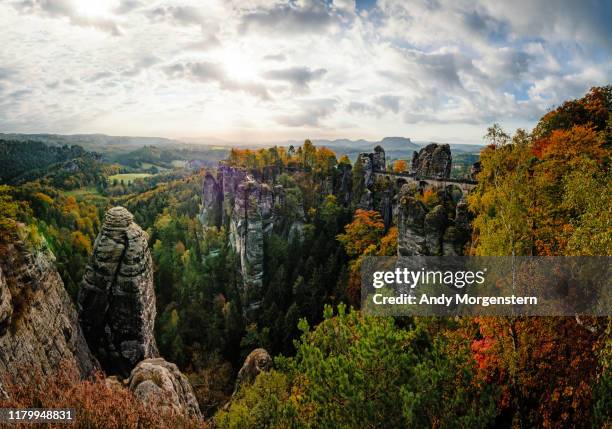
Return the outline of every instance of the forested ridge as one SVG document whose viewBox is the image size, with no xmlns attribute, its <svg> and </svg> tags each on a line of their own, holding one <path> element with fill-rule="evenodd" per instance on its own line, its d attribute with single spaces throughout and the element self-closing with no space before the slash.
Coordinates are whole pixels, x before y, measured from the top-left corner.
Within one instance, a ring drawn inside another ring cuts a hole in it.
<svg viewBox="0 0 612 429">
<path fill-rule="evenodd" d="M 208 424 L 222 428 L 432 427 L 437 428 L 609 427 L 611 423 L 610 318 L 517 317 L 513 318 L 368 318 L 359 311 L 360 262 L 367 255 L 397 255 L 399 230 L 383 211 L 388 186 L 399 185 L 377 180 L 367 189 L 361 157 L 354 162 L 306 139 L 303 145 L 252 150 L 234 148 L 220 166 L 197 169 L 173 166 L 170 154 L 147 146 L 131 154 L 123 166 L 76 146 L 47 148 L 42 142 L 0 144 L 3 171 L 0 188 L 0 238 L 6 240 L 18 234 L 24 241 L 48 243 L 65 286 L 74 299 L 107 209 L 119 205 L 129 209 L 138 225 L 147 232 L 153 261 L 157 313 L 155 335 L 160 354 L 187 374 Z M 532 131 L 518 130 L 511 135 L 495 124 L 487 130 L 476 185 L 464 201 L 470 211 L 471 233 L 460 250 L 469 255 L 612 255 L 612 179 L 610 169 L 612 137 L 612 87 L 592 88 L 584 97 L 566 102 L 543 116 Z M 219 201 L 220 212 L 203 210 L 207 182 L 212 190 L 227 185 L 228 176 L 245 173 L 260 194 L 273 193 L 269 225 L 263 215 L 261 287 L 254 312 L 246 305 L 239 252 L 232 240 L 232 218 L 226 200 Z M 236 377 L 246 357 L 256 348 L 265 348 L 273 358 L 273 368 L 236 387 Z M 460 195 L 447 196 L 431 190 L 414 194 L 415 204 L 431 213 L 458 211 Z M 149 170 L 154 176 L 122 182 L 108 179 L 115 174 Z M 400 173 L 409 169 L 407 160 L 395 160 L 392 168 Z"/>
</svg>

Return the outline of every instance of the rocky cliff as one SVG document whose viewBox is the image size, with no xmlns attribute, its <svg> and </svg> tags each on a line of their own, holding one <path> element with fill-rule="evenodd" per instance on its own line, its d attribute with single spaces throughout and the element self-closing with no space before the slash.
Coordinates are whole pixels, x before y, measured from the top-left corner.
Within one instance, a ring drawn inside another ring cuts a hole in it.
<svg viewBox="0 0 612 429">
<path fill-rule="evenodd" d="M 404 184 L 400 191 L 398 201 L 398 256 L 428 255 L 433 256 L 451 256 L 463 254 L 465 246 L 469 240 L 471 232 L 470 219 L 465 199 L 460 190 L 452 185 L 436 189 L 436 202 L 428 207 L 421 199 L 422 190 L 411 184 Z"/>
<path fill-rule="evenodd" d="M 360 153 L 356 162 L 360 164 L 359 170 L 363 176 L 363 189 L 360 190 L 361 197 L 357 205 L 361 208 L 367 210 L 371 210 L 375 208 L 374 198 L 375 198 L 374 192 L 382 189 L 375 189 L 376 181 L 376 172 L 386 172 L 386 161 L 384 149 L 380 146 L 376 146 L 373 153 Z"/>
<path fill-rule="evenodd" d="M 449 144 L 440 144 L 432 143 L 423 148 L 418 152 L 415 151 L 412 159 L 410 173 L 417 177 L 442 179 L 450 177 L 452 158 Z"/>
<path fill-rule="evenodd" d="M 89 374 L 98 364 L 90 352 L 78 322 L 77 313 L 54 265 L 55 258 L 43 243 L 37 248 L 32 248 L 19 241 L 13 243 L 0 245 L 0 374 L 6 374 L 16 377 L 18 382 L 25 382 L 32 369 L 37 369 L 46 374 L 58 369 L 61 363 L 75 366 L 83 377 Z"/>
<path fill-rule="evenodd" d="M 87 342 L 107 373 L 127 376 L 137 363 L 146 358 L 157 357 L 158 353 L 153 332 L 155 315 L 156 313 L 152 261 L 147 242 L 147 234 L 133 222 L 133 217 L 129 211 L 122 207 L 114 207 L 107 212 L 100 232 L 95 242 L 92 256 L 86 270 L 78 298 L 79 317 Z"/>
<path fill-rule="evenodd" d="M 276 221 L 280 218 L 287 199 L 282 185 L 273 185 L 261 182 L 245 170 L 221 164 L 218 169 L 216 178 L 207 172 L 203 183 L 201 219 L 205 226 L 225 226 L 229 231 L 230 244 L 237 254 L 239 262 L 239 269 L 244 285 L 243 290 L 245 309 L 256 309 L 260 298 L 259 293 L 262 285 L 264 252 L 264 236 L 273 229 Z M 292 234 L 299 234 L 299 222 L 295 222 L 290 229 Z M 267 171 L 266 178 L 273 180 L 275 172 Z M 303 215 L 303 209 L 298 211 Z"/>
</svg>

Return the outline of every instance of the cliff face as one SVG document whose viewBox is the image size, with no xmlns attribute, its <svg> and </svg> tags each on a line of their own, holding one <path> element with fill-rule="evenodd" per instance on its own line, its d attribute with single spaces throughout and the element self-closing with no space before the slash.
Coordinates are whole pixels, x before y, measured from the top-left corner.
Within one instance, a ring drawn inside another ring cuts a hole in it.
<svg viewBox="0 0 612 429">
<path fill-rule="evenodd" d="M 338 200 L 342 205 L 347 206 L 351 203 L 352 191 L 352 166 L 349 164 L 345 164 L 343 163 L 338 165 L 338 173 L 335 180 L 334 187 L 334 193 L 338 198 Z"/>
<path fill-rule="evenodd" d="M 205 226 L 228 227 L 230 243 L 238 256 L 240 273 L 243 280 L 245 308 L 252 309 L 257 307 L 259 299 L 258 294 L 262 286 L 264 253 L 264 236 L 273 229 L 276 221 L 282 217 L 280 213 L 285 206 L 286 200 L 285 192 L 282 185 L 273 186 L 259 181 L 243 169 L 220 165 L 218 169 L 216 179 L 209 173 L 205 176 L 203 184 L 201 220 Z M 291 225 L 290 234 L 300 234 L 300 222 L 296 222 Z M 275 176 L 275 171 L 269 171 L 264 175 L 271 179 Z"/>
<path fill-rule="evenodd" d="M 85 336 L 92 351 L 98 359 L 107 373 L 127 376 L 137 363 L 146 358 L 156 357 L 158 353 L 153 333 L 156 310 L 155 305 L 152 259 L 148 248 L 147 235 L 140 227 L 133 222 L 133 216 L 124 207 L 114 207 L 107 212 L 101 231 L 95 242 L 93 253 L 86 270 L 78 298 L 79 317 Z"/>
<path fill-rule="evenodd" d="M 470 217 L 465 200 L 458 190 L 451 185 L 437 189 L 437 198 L 440 203 L 432 207 L 426 206 L 418 197 L 420 192 L 418 188 L 409 184 L 404 184 L 399 192 L 398 217 L 398 256 L 428 255 L 433 256 L 453 256 L 463 254 L 464 248 L 469 240 L 471 232 Z"/>
<path fill-rule="evenodd" d="M 57 370 L 61 362 L 76 366 L 82 376 L 88 375 L 98 364 L 90 352 L 78 322 L 77 313 L 54 265 L 55 258 L 45 247 L 37 250 L 27 249 L 23 243 L 15 242 L 0 247 L 0 373 L 14 376 L 18 382 L 27 382 L 28 368 L 37 368 L 45 374 Z"/>
<path fill-rule="evenodd" d="M 234 207 L 230 221 L 230 240 L 233 247 L 240 259 L 240 266 L 246 294 L 253 295 L 261 288 L 263 276 L 264 242 L 264 229 L 273 226 L 271 220 L 274 196 L 268 186 L 259 183 L 252 179 L 248 178 L 237 187 L 235 198 Z M 257 305 L 257 296 L 254 300 L 248 299 L 250 305 Z"/>
<path fill-rule="evenodd" d="M 359 208 L 367 210 L 371 210 L 375 208 L 375 191 L 379 191 L 382 189 L 376 189 L 376 179 L 375 172 L 386 172 L 386 159 L 384 149 L 380 146 L 376 146 L 373 153 L 361 153 L 358 157 L 357 162 L 361 163 L 361 167 L 363 174 L 363 183 L 364 189 L 361 190 L 361 198 L 358 204 Z M 382 209 L 382 211 L 386 211 L 386 209 Z"/>
<path fill-rule="evenodd" d="M 450 147 L 447 143 L 442 145 L 433 143 L 423 148 L 418 152 L 414 152 L 412 160 L 410 173 L 418 177 L 443 179 L 450 177 L 452 159 Z"/>
</svg>

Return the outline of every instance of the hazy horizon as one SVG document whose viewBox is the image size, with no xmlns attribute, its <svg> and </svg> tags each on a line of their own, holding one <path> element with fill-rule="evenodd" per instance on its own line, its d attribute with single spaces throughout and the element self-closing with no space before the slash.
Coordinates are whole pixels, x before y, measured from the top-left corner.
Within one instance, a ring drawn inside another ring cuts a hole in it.
<svg viewBox="0 0 612 429">
<path fill-rule="evenodd" d="M 146 2 L 135 0 L 18 0 L 0 3 L 0 110 L 0 133 L 103 134 L 114 136 L 152 136 L 183 140 L 206 140 L 237 144 L 252 144 L 306 139 L 353 139 L 379 140 L 384 136 L 405 136 L 417 141 L 481 144 L 486 127 L 496 121 L 510 131 L 520 127 L 530 129 L 546 111 L 564 101 L 584 94 L 591 86 L 608 84 L 612 71 L 611 3 L 593 0 L 584 2 L 560 1 L 554 9 L 542 1 L 486 2 L 414 0 L 323 1 L 305 0 L 283 3 L 263 1 L 168 1 Z"/>
</svg>

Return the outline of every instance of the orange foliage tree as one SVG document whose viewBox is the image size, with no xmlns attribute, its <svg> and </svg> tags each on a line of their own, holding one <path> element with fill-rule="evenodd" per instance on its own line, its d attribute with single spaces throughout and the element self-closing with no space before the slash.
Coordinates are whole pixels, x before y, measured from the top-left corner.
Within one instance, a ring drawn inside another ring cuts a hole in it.
<svg viewBox="0 0 612 429">
<path fill-rule="evenodd" d="M 492 143 L 480 153 L 483 172 L 479 176 L 479 184 L 469 198 L 470 207 L 476 213 L 472 253 L 479 255 L 612 255 L 612 231 L 608 223 L 612 215 L 612 199 L 605 197 L 612 192 L 609 164 L 612 116 L 612 87 L 593 88 L 583 99 L 569 101 L 544 116 L 530 135 L 520 130 L 512 139 L 498 127 L 492 127 L 487 136 Z M 592 419 L 593 403 L 601 399 L 594 397 L 593 390 L 596 381 L 609 376 L 609 369 L 599 356 L 606 339 L 606 321 L 564 317 L 532 318 L 519 317 L 505 318 L 473 319 L 479 331 L 472 345 L 482 379 L 501 385 L 504 391 L 499 407 L 501 412 L 518 427 L 582 427 Z"/>
</svg>

